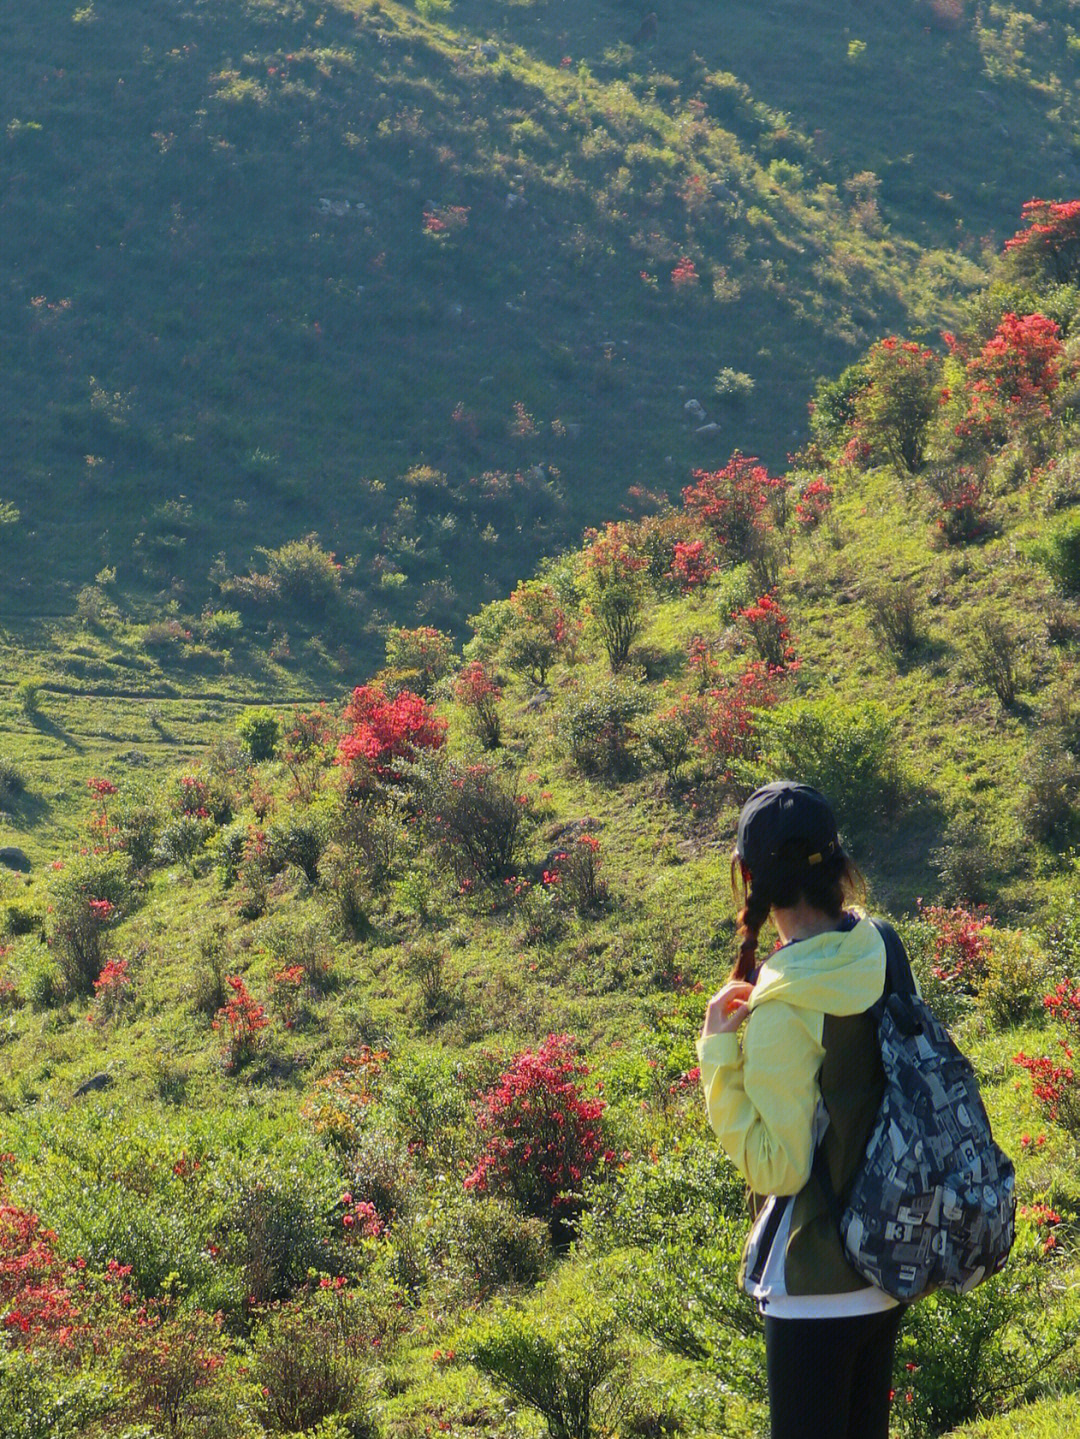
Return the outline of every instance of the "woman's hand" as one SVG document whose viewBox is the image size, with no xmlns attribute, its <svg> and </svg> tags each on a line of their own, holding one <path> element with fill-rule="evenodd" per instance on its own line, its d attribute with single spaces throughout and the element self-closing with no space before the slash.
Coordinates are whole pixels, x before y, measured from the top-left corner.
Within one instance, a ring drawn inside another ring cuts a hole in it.
<svg viewBox="0 0 1080 1439">
<path fill-rule="evenodd" d="M 753 991 L 753 985 L 744 981 L 732 980 L 723 986 L 709 1002 L 702 1032 L 702 1038 L 712 1034 L 735 1032 L 749 1014 L 748 1001 Z"/>
</svg>

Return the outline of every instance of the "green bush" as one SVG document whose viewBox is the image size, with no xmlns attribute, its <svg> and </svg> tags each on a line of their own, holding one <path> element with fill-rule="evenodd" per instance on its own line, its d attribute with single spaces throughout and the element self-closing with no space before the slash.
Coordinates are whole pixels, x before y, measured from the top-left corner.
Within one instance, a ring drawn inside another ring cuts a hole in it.
<svg viewBox="0 0 1080 1439">
<path fill-rule="evenodd" d="M 873 700 L 855 706 L 831 696 L 819 699 L 791 701 L 759 716 L 764 766 L 771 775 L 791 778 L 817 787 L 833 802 L 843 831 L 856 834 L 864 828 L 867 818 L 889 812 L 901 789 L 901 772 L 895 748 L 894 725 L 885 706 Z"/>
<path fill-rule="evenodd" d="M 267 559 L 270 578 L 284 599 L 290 602 L 314 607 L 334 602 L 340 593 L 342 568 L 333 555 L 321 547 L 316 534 L 312 533 L 301 538 L 290 541 L 276 549 L 259 548 L 259 552 Z"/>
<path fill-rule="evenodd" d="M 908 1308 L 897 1350 L 895 1386 L 902 1403 L 896 1406 L 905 1433 L 919 1437 L 939 1435 L 967 1421 L 996 1412 L 1025 1392 L 1074 1346 L 1080 1308 L 1075 1290 L 1063 1291 L 1050 1275 L 1052 1263 L 1042 1251 L 1042 1238 L 1031 1221 L 1020 1218 L 1013 1254 L 1006 1269 L 965 1296 L 936 1293 Z M 1050 1285 L 1055 1289 L 1054 1303 L 1047 1303 Z"/>
<path fill-rule="evenodd" d="M 22 772 L 14 760 L 7 756 L 0 755 L 0 804 L 8 802 L 23 792 L 25 788 L 25 782 Z"/>
<path fill-rule="evenodd" d="M 374 1432 L 370 1417 L 367 1371 L 371 1355 L 372 1311 L 363 1291 L 331 1288 L 306 1293 L 301 1299 L 272 1307 L 259 1327 L 253 1345 L 255 1378 L 262 1396 L 261 1418 L 273 1431 L 288 1434 L 311 1433 L 317 1425 L 338 1415 L 348 1439 L 359 1439 Z"/>
<path fill-rule="evenodd" d="M 271 825 L 266 833 L 270 873 L 279 873 L 291 864 L 302 870 L 309 883 L 317 883 L 319 861 L 325 846 L 325 836 L 320 826 L 309 819 L 300 819 L 291 815 Z"/>
<path fill-rule="evenodd" d="M 628 679 L 606 679 L 583 689 L 567 700 L 559 721 L 559 735 L 579 769 L 589 774 L 619 775 L 629 771 L 634 761 L 632 746 L 635 738 L 633 721 L 645 711 L 647 701 L 642 686 Z"/>
<path fill-rule="evenodd" d="M 1069 595 L 1080 594 L 1080 507 L 1070 511 L 1048 528 L 1043 539 L 1034 552 L 1060 590 Z"/>
<path fill-rule="evenodd" d="M 110 856 L 79 856 L 67 862 L 50 887 L 51 903 L 46 929 L 48 942 L 67 990 L 74 994 L 88 993 L 105 963 L 108 927 L 130 906 L 133 896 L 128 855 L 115 854 Z"/>
<path fill-rule="evenodd" d="M 31 678 L 24 678 L 16 684 L 14 694 L 16 704 L 25 716 L 32 718 L 38 715 L 41 710 L 41 696 L 42 684 L 40 680 Z"/>
<path fill-rule="evenodd" d="M 267 707 L 254 707 L 244 710 L 236 722 L 236 733 L 252 761 L 256 763 L 273 759 L 276 751 L 281 732 L 279 720 L 275 712 Z"/>
<path fill-rule="evenodd" d="M 115 1387 L 102 1375 L 90 1372 L 72 1373 L 51 1364 L 39 1354 L 30 1355 L 17 1348 L 0 1351 L 0 1431 L 5 1439 L 83 1439 L 95 1423 L 115 1411 L 117 1400 Z"/>
<path fill-rule="evenodd" d="M 460 1346 L 459 1355 L 544 1419 L 550 1439 L 586 1439 L 616 1429 L 627 1403 L 626 1361 L 614 1305 L 586 1280 L 571 1272 L 550 1286 L 526 1306 L 497 1308 L 490 1318 L 475 1325 Z"/>
<path fill-rule="evenodd" d="M 202 818 L 191 815 L 179 815 L 161 829 L 152 853 L 154 858 L 164 865 L 181 864 L 190 869 L 194 860 L 214 832 L 213 822 L 208 818 Z"/>
</svg>

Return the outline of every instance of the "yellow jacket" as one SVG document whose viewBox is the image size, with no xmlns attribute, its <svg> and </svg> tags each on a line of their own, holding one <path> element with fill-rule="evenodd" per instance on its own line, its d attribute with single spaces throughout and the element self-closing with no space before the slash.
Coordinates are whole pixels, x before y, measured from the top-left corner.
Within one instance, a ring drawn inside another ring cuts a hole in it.
<svg viewBox="0 0 1080 1439">
<path fill-rule="evenodd" d="M 701 1079 L 709 1121 L 724 1148 L 755 1196 L 798 1196 L 780 1234 L 787 1264 L 767 1271 L 779 1294 L 829 1294 L 861 1288 L 865 1283 L 846 1264 L 832 1223 L 810 1179 L 815 1146 L 827 1133 L 826 1154 L 837 1194 L 844 1193 L 864 1150 L 881 1095 L 882 1078 L 874 1028 L 869 1019 L 844 1025 L 844 1017 L 862 1016 L 881 996 L 885 979 L 885 945 L 880 933 L 867 917 L 860 917 L 851 928 L 826 932 L 779 948 L 762 966 L 749 1003 L 750 1013 L 742 1033 L 714 1034 L 698 1040 Z M 827 1044 L 832 1045 L 828 1092 L 823 1102 L 821 1082 Z M 763 1298 L 751 1281 L 746 1287 Z"/>
</svg>

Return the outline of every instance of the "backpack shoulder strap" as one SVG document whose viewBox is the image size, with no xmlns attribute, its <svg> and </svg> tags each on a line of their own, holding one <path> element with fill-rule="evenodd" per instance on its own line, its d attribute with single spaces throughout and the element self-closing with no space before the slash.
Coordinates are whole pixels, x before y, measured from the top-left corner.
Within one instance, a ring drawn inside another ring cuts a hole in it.
<svg viewBox="0 0 1080 1439">
<path fill-rule="evenodd" d="M 886 957 L 886 975 L 883 996 L 871 1010 L 879 1022 L 887 997 L 892 994 L 915 996 L 918 992 L 907 953 L 900 936 L 891 924 L 883 920 L 874 918 L 871 922 L 881 935 L 885 945 Z"/>
</svg>

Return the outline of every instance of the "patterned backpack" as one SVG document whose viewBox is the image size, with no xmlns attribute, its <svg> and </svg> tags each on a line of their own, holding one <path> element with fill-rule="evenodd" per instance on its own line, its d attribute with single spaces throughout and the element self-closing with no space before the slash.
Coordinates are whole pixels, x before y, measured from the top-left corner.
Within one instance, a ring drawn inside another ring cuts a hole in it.
<svg viewBox="0 0 1080 1439">
<path fill-rule="evenodd" d="M 832 1187 L 820 1145 L 813 1166 L 837 1221 L 848 1260 L 860 1275 L 898 1300 L 909 1302 L 940 1288 L 963 1294 L 1005 1265 L 1014 1239 L 1014 1166 L 994 1141 L 972 1067 L 918 994 L 902 940 L 887 923 L 874 921 L 886 944 L 886 981 L 883 996 L 871 1011 L 877 1024 L 886 1087 L 876 1123 L 842 1211 Z"/>
</svg>

